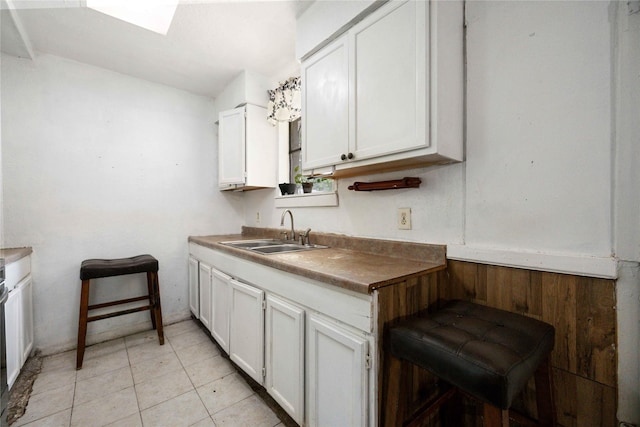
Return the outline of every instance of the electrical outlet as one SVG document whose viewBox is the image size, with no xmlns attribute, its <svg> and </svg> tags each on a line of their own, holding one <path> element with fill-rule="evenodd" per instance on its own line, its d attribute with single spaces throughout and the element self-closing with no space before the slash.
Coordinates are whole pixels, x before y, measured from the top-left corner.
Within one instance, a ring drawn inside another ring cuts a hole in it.
<svg viewBox="0 0 640 427">
<path fill-rule="evenodd" d="M 398 208 L 398 229 L 407 230 L 411 230 L 411 208 Z"/>
<path fill-rule="evenodd" d="M 261 220 L 260 213 L 261 212 L 257 211 L 255 216 L 255 220 L 256 224 L 260 224 Z"/>
</svg>

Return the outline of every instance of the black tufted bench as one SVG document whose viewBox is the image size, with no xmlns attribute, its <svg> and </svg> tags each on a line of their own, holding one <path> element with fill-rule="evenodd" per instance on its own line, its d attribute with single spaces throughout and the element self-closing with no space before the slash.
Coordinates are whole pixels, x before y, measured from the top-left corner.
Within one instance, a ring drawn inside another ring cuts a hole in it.
<svg viewBox="0 0 640 427">
<path fill-rule="evenodd" d="M 81 262 L 80 277 L 82 283 L 80 304 L 76 369 L 81 369 L 85 350 L 87 323 L 90 322 L 146 310 L 150 310 L 153 329 L 157 329 L 160 346 L 164 344 L 164 340 L 158 275 L 159 263 L 152 255 L 140 255 L 134 257 L 118 259 L 91 259 Z M 89 305 L 89 287 L 91 279 L 133 274 L 146 273 L 147 279 L 148 295 L 137 297 L 112 301 L 93 305 Z M 94 316 L 88 316 L 88 311 L 145 300 L 149 301 L 148 305 L 118 311 Z"/>
<path fill-rule="evenodd" d="M 398 399 L 390 407 L 395 409 L 395 413 L 385 413 L 385 426 L 414 425 L 418 420 L 416 415 L 406 423 L 404 410 L 398 410 L 407 378 L 406 369 L 401 369 L 401 363 L 394 363 L 393 358 L 403 360 L 427 370 L 450 385 L 443 394 L 426 405 L 420 415 L 421 419 L 432 414 L 446 401 L 460 391 L 484 402 L 484 425 L 509 426 L 509 409 L 514 399 L 523 389 L 530 378 L 535 375 L 538 415 L 538 425 L 555 426 L 555 411 L 551 373 L 548 359 L 554 344 L 554 327 L 538 320 L 513 313 L 464 301 L 451 301 L 433 314 L 410 318 L 388 328 L 386 348 L 386 378 L 400 377 L 399 381 L 387 380 L 385 391 L 388 399 Z M 518 416 L 518 421 L 523 421 L 525 416 Z"/>
</svg>

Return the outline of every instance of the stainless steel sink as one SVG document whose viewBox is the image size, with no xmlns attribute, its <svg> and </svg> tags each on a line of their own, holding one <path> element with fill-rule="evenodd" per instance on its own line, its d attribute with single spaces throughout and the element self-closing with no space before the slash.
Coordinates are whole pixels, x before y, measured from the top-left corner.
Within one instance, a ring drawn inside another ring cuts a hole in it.
<svg viewBox="0 0 640 427">
<path fill-rule="evenodd" d="M 318 249 L 328 248 L 327 246 L 317 245 L 304 245 L 293 242 L 289 242 L 275 239 L 260 239 L 258 240 L 247 240 L 235 241 L 221 242 L 222 244 L 263 254 L 272 254 L 303 251 Z"/>
<path fill-rule="evenodd" d="M 236 241 L 220 242 L 223 244 L 234 247 L 241 248 L 246 248 L 246 249 L 276 245 L 280 245 L 285 243 L 284 241 L 275 239 L 261 239 L 257 240 L 244 240 Z"/>
<path fill-rule="evenodd" d="M 257 252 L 264 254 L 269 254 L 291 252 L 304 251 L 314 249 L 328 248 L 326 246 L 312 245 L 286 244 L 277 245 L 261 247 L 251 248 L 252 251 Z"/>
</svg>

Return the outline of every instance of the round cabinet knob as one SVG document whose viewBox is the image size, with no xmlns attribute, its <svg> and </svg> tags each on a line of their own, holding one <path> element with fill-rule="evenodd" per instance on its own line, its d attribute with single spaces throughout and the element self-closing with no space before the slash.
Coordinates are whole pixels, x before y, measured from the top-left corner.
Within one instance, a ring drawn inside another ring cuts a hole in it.
<svg viewBox="0 0 640 427">
<path fill-rule="evenodd" d="M 344 161 L 348 159 L 350 160 L 354 158 L 354 157 L 353 153 L 349 153 L 347 154 L 342 154 L 340 158 L 341 158 L 342 161 Z"/>
<path fill-rule="evenodd" d="M 348 153 L 347 158 L 349 159 L 353 159 L 354 157 L 353 153 Z"/>
<path fill-rule="evenodd" d="M 348 157 L 344 154 L 342 154 L 340 158 L 341 158 L 342 161 L 345 161 L 347 158 Z"/>
</svg>

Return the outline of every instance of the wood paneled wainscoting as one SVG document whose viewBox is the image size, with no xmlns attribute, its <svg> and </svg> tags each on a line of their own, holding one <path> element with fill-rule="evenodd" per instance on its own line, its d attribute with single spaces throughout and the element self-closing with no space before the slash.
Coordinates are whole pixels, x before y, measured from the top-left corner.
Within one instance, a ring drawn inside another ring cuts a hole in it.
<svg viewBox="0 0 640 427">
<path fill-rule="evenodd" d="M 392 304 L 380 307 L 380 323 L 383 318 L 394 319 L 392 312 L 420 300 L 424 307 L 436 308 L 441 300 L 462 299 L 528 316 L 550 323 L 556 328 L 555 347 L 551 355 L 558 425 L 567 427 L 616 426 L 617 390 L 617 373 L 615 280 L 593 278 L 449 260 L 447 270 L 432 276 L 428 286 L 408 283 L 404 290 L 398 289 L 392 299 L 384 298 Z M 408 393 L 405 411 L 409 415 L 421 401 L 434 393 L 435 378 L 414 367 L 414 385 Z M 535 386 L 532 378 L 526 389 L 514 404 L 514 408 L 536 419 Z M 466 425 L 472 426 L 481 425 L 481 405 L 465 399 L 464 406 Z M 443 413 L 426 421 L 424 425 L 439 426 Z M 395 409 L 385 407 L 383 398 L 380 394 L 382 412 Z M 429 288 L 428 295 L 423 295 L 425 288 Z"/>
</svg>

